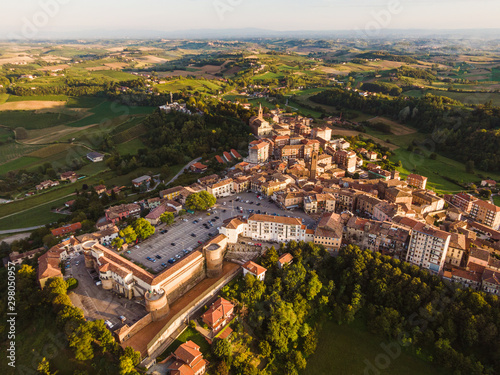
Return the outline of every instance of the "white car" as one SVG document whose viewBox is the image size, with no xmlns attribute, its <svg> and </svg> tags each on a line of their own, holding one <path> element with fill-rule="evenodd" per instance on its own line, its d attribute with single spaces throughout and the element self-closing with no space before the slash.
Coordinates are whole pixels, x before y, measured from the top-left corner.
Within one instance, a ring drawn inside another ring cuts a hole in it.
<svg viewBox="0 0 500 375">
<path fill-rule="evenodd" d="M 106 326 L 110 329 L 113 328 L 114 324 L 113 326 L 113 323 L 108 320 L 105 321 Z"/>
</svg>

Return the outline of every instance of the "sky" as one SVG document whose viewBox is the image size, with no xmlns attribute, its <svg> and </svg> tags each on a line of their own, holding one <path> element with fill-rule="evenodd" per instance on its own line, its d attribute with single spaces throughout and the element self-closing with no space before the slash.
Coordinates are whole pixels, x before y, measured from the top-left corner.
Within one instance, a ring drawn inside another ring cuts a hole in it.
<svg viewBox="0 0 500 375">
<path fill-rule="evenodd" d="M 450 29 L 499 28 L 500 0 L 175 0 L 8 0 L 3 2 L 0 13 L 0 38 L 23 38 L 81 36 L 94 32 L 117 32 L 132 33 L 145 30 L 163 32 L 200 29 L 230 29 L 253 28 L 287 31 L 312 30 L 368 30 L 391 29 Z"/>
</svg>

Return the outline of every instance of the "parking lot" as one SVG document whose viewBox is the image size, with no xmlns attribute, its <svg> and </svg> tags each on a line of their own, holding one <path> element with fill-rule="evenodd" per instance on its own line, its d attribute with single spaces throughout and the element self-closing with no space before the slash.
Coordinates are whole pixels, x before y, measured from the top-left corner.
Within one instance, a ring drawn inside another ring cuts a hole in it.
<svg viewBox="0 0 500 375">
<path fill-rule="evenodd" d="M 272 214 L 302 218 L 304 224 L 312 227 L 316 222 L 301 210 L 287 211 L 282 209 L 267 199 L 258 199 L 256 193 L 242 193 L 240 194 L 218 199 L 216 206 L 209 217 L 205 211 L 194 214 L 189 214 L 176 219 L 176 223 L 168 227 L 161 225 L 156 228 L 156 233 L 145 241 L 135 246 L 129 248 L 130 253 L 125 254 L 130 258 L 142 264 L 156 272 L 170 266 L 169 260 L 173 258 L 177 261 L 187 254 L 191 250 L 210 239 L 209 233 L 214 235 L 218 234 L 218 229 L 226 219 L 239 215 L 249 217 L 252 213 L 248 211 L 254 209 L 253 213 Z M 212 226 L 204 227 L 204 223 L 208 224 L 212 220 Z M 168 229 L 167 233 L 161 234 L 163 229 Z M 147 260 L 148 257 L 156 261 Z M 241 198 L 237 202 L 237 197 Z"/>
<path fill-rule="evenodd" d="M 129 300 L 109 290 L 104 290 L 102 286 L 97 286 L 94 278 L 98 274 L 86 268 L 83 255 L 78 255 L 69 261 L 71 266 L 66 269 L 66 274 L 77 279 L 79 283 L 77 288 L 73 290 L 69 293 L 70 298 L 75 306 L 82 309 L 87 320 L 95 320 L 102 319 L 109 322 L 113 325 L 112 330 L 120 327 L 125 323 L 131 325 L 147 314 L 144 306 L 136 301 Z M 124 322 L 120 319 L 120 315 L 126 318 Z"/>
</svg>

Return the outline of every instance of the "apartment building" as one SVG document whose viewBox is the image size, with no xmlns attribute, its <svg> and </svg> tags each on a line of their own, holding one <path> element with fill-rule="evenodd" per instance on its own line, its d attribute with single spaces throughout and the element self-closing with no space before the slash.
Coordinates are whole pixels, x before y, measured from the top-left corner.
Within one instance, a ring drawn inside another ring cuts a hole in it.
<svg viewBox="0 0 500 375">
<path fill-rule="evenodd" d="M 448 249 L 451 237 L 451 234 L 425 224 L 420 222 L 416 222 L 412 229 L 411 237 L 406 258 L 407 262 L 411 263 L 435 273 L 440 273 L 442 272 Z"/>
<path fill-rule="evenodd" d="M 262 141 L 254 141 L 249 144 L 249 154 L 248 158 L 249 162 L 255 164 L 264 163 L 268 161 L 270 156 L 270 144 L 266 142 Z"/>
<path fill-rule="evenodd" d="M 407 184 L 410 186 L 420 189 L 425 189 L 428 178 L 420 175 L 414 174 L 409 174 L 407 178 Z"/>
<path fill-rule="evenodd" d="M 482 200 L 478 199 L 472 202 L 470 213 L 471 219 L 488 226 L 496 230 L 500 228 L 500 207 L 488 202 Z"/>
<path fill-rule="evenodd" d="M 259 214 L 254 214 L 245 221 L 238 218 L 234 218 L 225 222 L 218 231 L 228 237 L 228 243 L 237 243 L 239 235 L 259 241 L 276 242 L 287 242 L 292 240 L 297 241 L 313 241 L 314 235 L 314 231 L 307 229 L 298 218 L 292 218 L 280 216 L 265 215 Z"/>
<path fill-rule="evenodd" d="M 467 193 L 459 193 L 451 196 L 450 200 L 452 204 L 456 206 L 466 213 L 470 212 L 472 208 L 472 203 L 478 199 Z"/>
<path fill-rule="evenodd" d="M 214 197 L 219 198 L 228 196 L 232 194 L 233 194 L 233 180 L 232 178 L 228 178 L 208 186 L 207 188 L 207 192 L 213 195 Z"/>
</svg>

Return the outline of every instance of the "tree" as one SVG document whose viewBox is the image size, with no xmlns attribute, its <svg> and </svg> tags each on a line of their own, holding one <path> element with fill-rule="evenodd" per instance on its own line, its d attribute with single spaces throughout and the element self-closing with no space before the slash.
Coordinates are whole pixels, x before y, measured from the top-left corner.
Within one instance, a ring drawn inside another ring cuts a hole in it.
<svg viewBox="0 0 500 375">
<path fill-rule="evenodd" d="M 217 339 L 213 342 L 212 347 L 212 351 L 215 356 L 220 359 L 226 359 L 230 357 L 232 353 L 232 348 L 230 343 L 225 339 Z"/>
<path fill-rule="evenodd" d="M 170 225 L 174 223 L 175 217 L 174 219 L 174 214 L 171 212 L 164 212 L 160 217 L 161 222 L 167 224 L 165 225 Z"/>
<path fill-rule="evenodd" d="M 279 258 L 279 256 L 277 250 L 272 246 L 273 247 L 269 248 L 263 257 L 262 262 L 262 266 L 268 269 L 272 268 L 276 265 Z"/>
<path fill-rule="evenodd" d="M 132 359 L 132 363 L 136 366 L 140 363 L 141 357 L 140 353 L 137 351 L 136 351 L 131 347 L 126 347 L 124 351 L 124 355 L 127 356 Z"/>
<path fill-rule="evenodd" d="M 142 218 L 135 220 L 134 227 L 134 229 L 137 234 L 140 238 L 144 240 L 146 239 L 155 233 L 155 229 L 146 219 Z"/>
<path fill-rule="evenodd" d="M 112 240 L 111 245 L 117 249 L 118 250 L 120 250 L 122 247 L 124 243 L 124 240 L 122 238 L 118 237 L 117 237 Z"/>
<path fill-rule="evenodd" d="M 54 375 L 58 373 L 58 371 L 52 373 L 51 371 L 50 373 L 50 365 L 48 360 L 44 357 L 40 363 L 38 364 L 37 369 L 38 374 L 45 375 Z"/>
<path fill-rule="evenodd" d="M 120 236 L 124 238 L 126 243 L 129 244 L 133 242 L 137 239 L 137 234 L 132 226 L 129 225 L 121 231 L 119 233 Z"/>
<path fill-rule="evenodd" d="M 120 367 L 120 375 L 126 375 L 130 373 L 134 370 L 134 367 L 132 359 L 130 357 L 123 355 L 120 358 L 119 369 Z"/>
<path fill-rule="evenodd" d="M 91 327 L 90 322 L 86 322 L 81 324 L 73 331 L 68 338 L 69 346 L 74 349 L 75 355 L 75 359 L 82 361 L 90 360 L 94 358 L 94 353 L 92 345 L 93 339 L 91 331 Z"/>
<path fill-rule="evenodd" d="M 271 356 L 271 352 L 272 353 L 270 344 L 267 341 L 263 340 L 265 341 L 260 341 L 258 346 L 259 348 L 259 350 L 262 356 L 268 358 Z"/>
<path fill-rule="evenodd" d="M 200 191 L 202 192 L 192 194 L 187 197 L 185 205 L 188 209 L 196 211 L 204 211 L 213 206 L 216 202 L 216 198 L 211 194 L 205 191 Z"/>
</svg>

